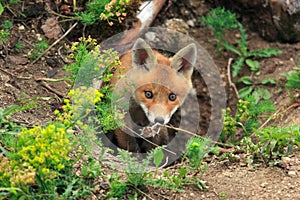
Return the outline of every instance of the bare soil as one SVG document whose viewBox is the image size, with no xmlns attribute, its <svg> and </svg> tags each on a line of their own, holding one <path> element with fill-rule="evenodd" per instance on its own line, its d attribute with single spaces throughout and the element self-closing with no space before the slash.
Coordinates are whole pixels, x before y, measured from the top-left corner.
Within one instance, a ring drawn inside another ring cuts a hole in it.
<svg viewBox="0 0 300 200">
<path fill-rule="evenodd" d="M 54 119 L 53 111 L 61 107 L 63 98 L 70 88 L 69 84 L 63 81 L 55 82 L 45 82 L 42 78 L 53 78 L 58 79 L 67 76 L 62 68 L 65 64 L 65 52 L 64 45 L 77 40 L 83 31 L 87 36 L 90 31 L 78 25 L 69 35 L 51 49 L 40 59 L 36 63 L 26 57 L 33 49 L 33 43 L 46 33 L 41 30 L 41 26 L 51 15 L 48 11 L 49 2 L 40 1 L 36 5 L 34 1 L 24 1 L 24 3 L 13 6 L 2 14 L 0 22 L 4 20 L 11 20 L 13 24 L 9 41 L 0 47 L 0 107 L 5 108 L 14 104 L 22 104 L 27 99 L 33 99 L 39 103 L 36 107 L 14 115 L 11 120 L 28 127 L 38 124 L 42 125 Z M 271 167 L 261 167 L 255 168 L 245 165 L 243 161 L 245 154 L 236 154 L 237 159 L 219 161 L 212 155 L 208 160 L 208 171 L 200 177 L 207 182 L 208 187 L 206 191 L 200 191 L 193 186 L 187 186 L 184 192 L 177 192 L 156 188 L 147 188 L 146 194 L 155 199 L 281 199 L 300 199 L 300 152 L 296 150 L 288 158 L 284 158 L 279 166 Z M 277 80 L 276 86 L 266 86 L 272 93 L 272 101 L 276 104 L 278 112 L 267 126 L 285 126 L 300 123 L 300 118 L 299 94 L 291 93 L 284 87 L 285 79 L 281 74 L 290 71 L 295 67 L 300 65 L 300 44 L 269 43 L 260 38 L 258 34 L 247 29 L 247 24 L 243 24 L 247 30 L 249 49 L 274 48 L 281 49 L 283 53 L 275 57 L 261 59 L 261 78 L 271 77 Z M 237 100 L 235 93 L 228 83 L 227 66 L 229 58 L 234 58 L 233 54 L 224 51 L 218 58 L 215 48 L 215 42 L 212 31 L 200 23 L 199 18 L 211 8 L 202 1 L 192 0 L 187 2 L 183 1 L 169 1 L 170 7 L 166 6 L 155 22 L 154 26 L 162 26 L 175 29 L 190 35 L 211 54 L 223 77 L 228 99 L 227 103 L 234 111 Z M 91 199 L 103 199 L 101 190 L 102 180 L 98 180 L 99 185 L 95 187 L 95 192 Z M 202 104 L 203 114 L 200 119 L 207 119 L 210 114 L 210 104 Z M 60 26 L 66 31 L 74 22 L 62 22 Z M 27 13 L 27 17 L 23 18 L 15 13 L 18 9 Z M 238 35 L 233 32 L 228 35 L 234 42 Z M 23 48 L 17 50 L 16 45 L 18 41 L 22 43 Z M 202 122 L 199 127 L 205 129 L 208 123 Z M 174 18 L 181 19 L 180 23 L 173 23 Z M 185 163 L 179 163 L 172 167 L 173 169 Z M 110 169 L 106 168 L 106 173 L 111 173 Z M 57 39 L 50 39 L 50 44 Z M 95 39 L 100 36 L 92 35 Z M 209 98 L 202 94 L 202 98 Z M 35 9 L 37 5 L 41 9 Z"/>
</svg>

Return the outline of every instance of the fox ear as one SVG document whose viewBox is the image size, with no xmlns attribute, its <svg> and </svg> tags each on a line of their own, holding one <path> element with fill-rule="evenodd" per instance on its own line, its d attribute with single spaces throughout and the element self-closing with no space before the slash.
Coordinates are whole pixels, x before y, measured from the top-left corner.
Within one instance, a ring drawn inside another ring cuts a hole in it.
<svg viewBox="0 0 300 200">
<path fill-rule="evenodd" d="M 196 45 L 192 43 L 185 47 L 175 54 L 176 55 L 172 58 L 171 67 L 177 71 L 178 73 L 182 73 L 187 79 L 191 79 L 190 78 L 193 72 L 193 68 L 196 63 L 197 55 L 197 50 Z"/>
<path fill-rule="evenodd" d="M 143 39 L 139 38 L 138 38 L 135 43 L 133 47 L 132 57 L 133 67 L 143 67 L 148 70 L 151 68 L 149 67 L 155 66 L 155 65 L 157 62 L 156 58 L 151 48 Z"/>
</svg>

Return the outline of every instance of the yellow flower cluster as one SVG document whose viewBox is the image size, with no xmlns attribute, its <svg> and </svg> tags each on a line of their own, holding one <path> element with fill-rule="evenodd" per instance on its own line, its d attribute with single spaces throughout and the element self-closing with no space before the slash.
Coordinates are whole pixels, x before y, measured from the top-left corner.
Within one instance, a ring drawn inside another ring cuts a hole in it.
<svg viewBox="0 0 300 200">
<path fill-rule="evenodd" d="M 27 163 L 31 166 L 38 170 L 44 175 L 49 175 L 51 170 L 60 170 L 64 168 L 63 162 L 69 160 L 68 155 L 71 149 L 71 145 L 69 140 L 67 136 L 66 128 L 59 124 L 50 124 L 44 128 L 39 126 L 35 127 L 31 129 L 24 129 L 18 136 L 18 142 L 20 146 L 20 150 L 18 152 L 18 157 L 22 162 Z"/>
<path fill-rule="evenodd" d="M 10 159 L 2 156 L 0 164 L 0 183 L 7 184 L 11 184 L 5 186 L 16 186 L 34 184 L 36 175 L 47 178 L 54 178 L 65 165 L 69 158 L 68 156 L 71 150 L 71 143 L 68 137 L 65 126 L 60 123 L 54 123 L 45 127 L 37 126 L 30 129 L 23 129 L 18 135 L 16 152 L 10 152 Z"/>
<path fill-rule="evenodd" d="M 66 127 L 71 127 L 75 124 L 79 127 L 84 131 L 88 130 L 88 125 L 83 123 L 81 120 L 82 119 L 89 115 L 90 113 L 94 108 L 96 103 L 100 102 L 103 95 L 101 92 L 91 87 L 88 88 L 83 86 L 78 88 L 70 90 L 68 94 L 68 95 L 70 99 L 64 99 L 65 106 L 62 106 L 64 112 L 61 113 L 57 110 L 53 113 L 57 115 L 57 117 L 58 121 L 62 122 Z"/>
</svg>

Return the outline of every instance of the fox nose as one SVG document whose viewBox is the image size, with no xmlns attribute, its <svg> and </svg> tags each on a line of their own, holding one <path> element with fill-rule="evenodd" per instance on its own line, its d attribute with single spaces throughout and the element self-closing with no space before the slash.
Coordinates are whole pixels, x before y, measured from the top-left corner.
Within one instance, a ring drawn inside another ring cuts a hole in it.
<svg viewBox="0 0 300 200">
<path fill-rule="evenodd" d="M 159 117 L 158 117 L 156 118 L 155 118 L 154 122 L 157 123 L 164 124 L 164 120 L 165 121 L 163 118 Z"/>
</svg>

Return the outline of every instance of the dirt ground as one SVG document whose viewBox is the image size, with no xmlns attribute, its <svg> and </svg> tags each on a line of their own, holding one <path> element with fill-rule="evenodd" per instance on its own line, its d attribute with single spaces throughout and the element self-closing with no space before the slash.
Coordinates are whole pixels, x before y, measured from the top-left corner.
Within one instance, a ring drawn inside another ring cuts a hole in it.
<svg viewBox="0 0 300 200">
<path fill-rule="evenodd" d="M 35 63 L 26 57 L 33 49 L 33 43 L 45 33 L 40 28 L 42 24 L 51 14 L 47 11 L 45 2 L 41 1 L 37 5 L 32 1 L 27 2 L 12 9 L 2 14 L 0 22 L 6 19 L 13 21 L 9 42 L 0 47 L 0 106 L 4 108 L 17 103 L 21 103 L 31 98 L 38 102 L 38 106 L 13 116 L 11 120 L 28 127 L 39 124 L 44 124 L 54 119 L 53 111 L 61 107 L 63 98 L 71 87 L 66 81 L 52 82 L 46 82 L 42 78 L 53 78 L 57 79 L 65 77 L 64 67 L 65 63 L 64 45 L 77 40 L 82 30 L 82 26 L 77 26 L 74 31 L 51 49 L 40 59 Z M 212 156 L 208 164 L 208 170 L 202 177 L 209 187 L 206 191 L 200 191 L 193 187 L 186 187 L 184 192 L 177 192 L 149 187 L 147 193 L 153 199 L 281 199 L 300 199 L 300 152 L 296 150 L 291 156 L 283 159 L 281 165 L 273 167 L 261 167 L 255 168 L 245 165 L 242 161 L 244 155 L 237 154 L 237 161 L 228 160 L 218 161 Z M 272 43 L 262 40 L 257 33 L 247 29 L 247 24 L 243 24 L 247 30 L 249 49 L 273 48 L 280 49 L 284 52 L 275 57 L 261 59 L 261 78 L 271 77 L 277 80 L 276 86 L 266 86 L 272 93 L 272 100 L 280 111 L 267 125 L 285 126 L 295 124 L 300 124 L 300 106 L 291 106 L 299 100 L 299 94 L 290 94 L 284 87 L 285 79 L 281 74 L 290 71 L 295 67 L 300 65 L 300 43 L 290 44 Z M 220 57 L 216 56 L 215 47 L 215 42 L 212 31 L 200 23 L 199 18 L 209 10 L 209 6 L 202 1 L 193 0 L 186 3 L 179 1 L 170 1 L 171 5 L 167 10 L 163 10 L 154 23 L 155 26 L 161 26 L 175 29 L 188 34 L 209 52 L 222 74 L 227 93 L 227 104 L 234 108 L 237 99 L 233 90 L 228 86 L 227 65 L 229 58 L 234 57 L 231 53 L 225 52 Z M 26 19 L 14 16 L 14 12 L 17 8 L 31 14 Z M 75 22 L 62 24 L 65 31 Z M 234 41 L 237 36 L 234 32 L 227 35 Z M 19 49 L 15 48 L 18 41 L 23 44 L 23 48 Z M 204 104 L 202 109 L 210 110 L 209 105 Z M 201 117 L 204 119 L 209 116 L 209 112 Z M 291 101 L 291 95 L 297 98 Z M 203 123 L 201 129 L 208 124 Z M 42 9 L 34 9 L 38 6 Z M 175 18 L 183 21 L 178 22 Z M 50 44 L 56 40 L 52 39 Z M 284 89 L 279 92 L 280 87 Z"/>
</svg>

